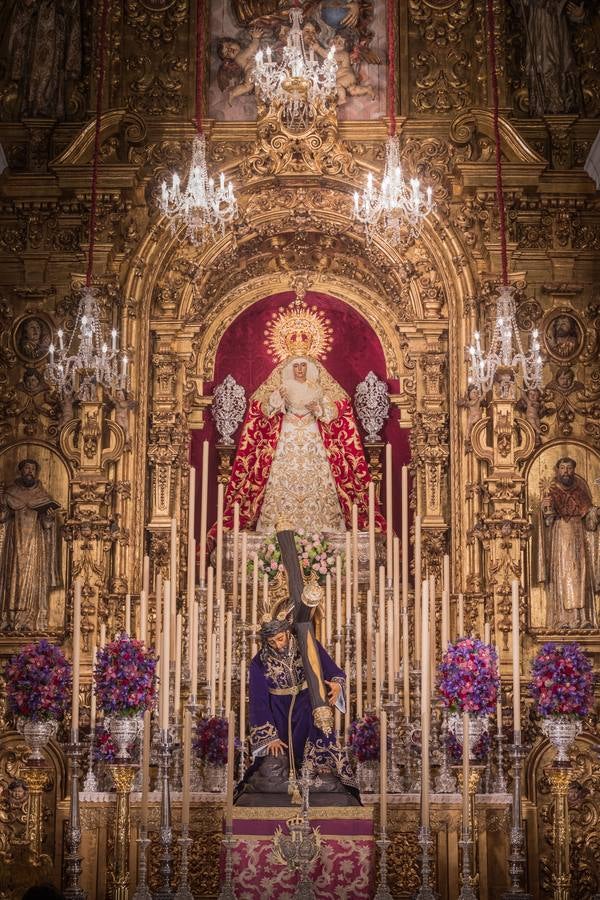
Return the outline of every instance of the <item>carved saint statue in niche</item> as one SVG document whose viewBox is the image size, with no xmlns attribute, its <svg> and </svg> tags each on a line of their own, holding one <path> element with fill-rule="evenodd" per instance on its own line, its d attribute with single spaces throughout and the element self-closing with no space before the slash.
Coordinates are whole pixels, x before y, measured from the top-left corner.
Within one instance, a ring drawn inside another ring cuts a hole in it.
<svg viewBox="0 0 600 900">
<path fill-rule="evenodd" d="M 570 23 L 582 23 L 586 17 L 583 3 L 560 0 L 523 0 L 523 4 L 518 3 L 517 8 L 525 9 L 527 45 L 525 61 L 525 70 L 528 82 L 529 114 L 536 117 L 551 114 L 580 113 L 584 111 L 579 71 L 572 47 L 570 29 Z"/>
<path fill-rule="evenodd" d="M 19 475 L 11 485 L 0 487 L 0 624 L 3 631 L 21 633 L 45 631 L 48 621 L 48 602 L 50 590 L 61 585 L 61 579 L 55 510 L 60 506 L 46 491 L 39 479 L 39 464 L 33 459 L 23 459 L 18 464 Z"/>
<path fill-rule="evenodd" d="M 64 119 L 67 81 L 80 78 L 82 61 L 81 18 L 80 0 L 15 0 L 8 24 L 7 56 L 8 60 L 8 77 L 15 85 L 19 103 L 19 114 L 23 117 Z"/>
<path fill-rule="evenodd" d="M 595 598 L 600 592 L 600 507 L 594 505 L 587 481 L 575 473 L 576 461 L 569 457 L 562 457 L 556 462 L 554 478 L 544 486 L 541 498 L 538 580 L 546 584 L 547 600 L 547 626 L 552 627 L 567 627 L 578 629 L 596 625 Z"/>
</svg>

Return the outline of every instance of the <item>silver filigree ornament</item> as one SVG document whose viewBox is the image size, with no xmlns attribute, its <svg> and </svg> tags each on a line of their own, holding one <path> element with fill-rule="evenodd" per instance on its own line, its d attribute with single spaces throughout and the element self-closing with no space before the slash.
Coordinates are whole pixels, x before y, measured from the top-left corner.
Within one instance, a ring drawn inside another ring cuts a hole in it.
<svg viewBox="0 0 600 900">
<path fill-rule="evenodd" d="M 366 434 L 366 442 L 371 443 L 381 441 L 380 433 L 389 414 L 390 401 L 387 385 L 377 377 L 371 370 L 364 380 L 357 385 L 354 398 L 354 403 L 357 415 Z"/>
<path fill-rule="evenodd" d="M 233 435 L 243 418 L 246 410 L 246 395 L 243 386 L 239 385 L 231 375 L 227 375 L 221 384 L 217 386 L 213 395 L 212 412 L 221 444 L 233 444 Z"/>
</svg>

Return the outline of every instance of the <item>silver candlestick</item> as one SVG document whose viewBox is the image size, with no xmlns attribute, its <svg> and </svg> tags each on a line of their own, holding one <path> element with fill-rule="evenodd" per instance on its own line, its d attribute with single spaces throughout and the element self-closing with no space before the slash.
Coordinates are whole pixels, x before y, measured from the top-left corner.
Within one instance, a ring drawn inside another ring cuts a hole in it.
<svg viewBox="0 0 600 900">
<path fill-rule="evenodd" d="M 93 756 L 95 741 L 95 729 L 92 728 L 90 732 L 90 742 L 88 758 L 88 769 L 83 784 L 83 790 L 87 793 L 94 793 L 98 791 L 98 784 L 96 776 L 93 770 Z"/>
<path fill-rule="evenodd" d="M 521 782 L 523 761 L 527 754 L 521 743 L 514 743 L 511 748 L 511 754 L 513 761 L 513 786 L 512 809 L 512 824 L 511 829 L 509 861 L 510 889 L 502 894 L 502 900 L 532 900 L 531 895 L 526 892 L 522 885 L 524 879 L 526 860 L 524 845 L 524 831 L 522 825 L 522 793 Z"/>
<path fill-rule="evenodd" d="M 390 892 L 387 877 L 387 853 L 388 849 L 391 845 L 391 841 L 388 840 L 385 828 L 381 828 L 380 838 L 375 842 L 380 851 L 379 864 L 379 879 L 377 889 L 373 900 L 394 900 Z"/>
<path fill-rule="evenodd" d="M 220 892 L 218 896 L 218 900 L 237 900 L 233 885 L 233 863 L 232 852 L 235 841 L 229 824 L 226 829 L 222 843 L 225 849 L 225 877 Z"/>
<path fill-rule="evenodd" d="M 471 850 L 473 842 L 471 838 L 471 833 L 469 823 L 463 823 L 459 845 L 462 850 L 462 861 L 461 888 L 459 896 L 459 900 L 477 900 L 477 895 L 474 887 L 476 880 L 471 874 Z"/>
<path fill-rule="evenodd" d="M 505 794 L 508 790 L 504 768 L 504 746 L 505 738 L 503 732 L 496 733 L 495 739 L 497 743 L 497 766 L 495 778 L 492 785 L 492 789 L 493 793 L 501 794 Z"/>
<path fill-rule="evenodd" d="M 192 845 L 193 841 L 189 834 L 189 825 L 182 825 L 181 830 L 181 835 L 178 841 L 181 847 L 180 878 L 178 889 L 175 894 L 175 900 L 193 900 L 193 895 L 190 888 L 189 881 L 189 851 Z"/>
<path fill-rule="evenodd" d="M 438 896 L 430 882 L 431 874 L 431 864 L 430 857 L 432 845 L 430 827 L 422 825 L 419 832 L 419 843 L 421 847 L 421 885 L 416 895 L 416 900 L 438 900 Z"/>
<path fill-rule="evenodd" d="M 83 754 L 83 748 L 79 740 L 78 730 L 71 730 L 71 740 L 67 748 L 66 754 L 70 764 L 70 797 L 69 820 L 66 835 L 67 852 L 65 856 L 65 869 L 63 894 L 66 900 L 84 900 L 88 896 L 79 883 L 82 870 L 82 859 L 79 855 L 79 850 L 81 839 L 80 809 L 79 800 L 79 784 L 80 764 Z"/>
<path fill-rule="evenodd" d="M 404 783 L 400 770 L 400 766 L 398 760 L 398 746 L 400 731 L 400 720 L 401 704 L 399 700 L 398 694 L 395 694 L 382 704 L 388 716 L 388 733 L 390 745 L 390 750 L 389 754 L 390 764 L 388 771 L 388 792 L 394 794 L 401 793 L 404 787 Z"/>
<path fill-rule="evenodd" d="M 171 885 L 172 861 L 172 834 L 170 792 L 170 767 L 173 749 L 169 729 L 161 729 L 159 747 L 159 772 L 158 777 L 161 789 L 161 809 L 159 833 L 159 839 L 161 848 L 160 855 L 160 872 L 161 884 L 158 890 L 154 895 L 154 900 L 172 900 L 173 896 Z"/>
<path fill-rule="evenodd" d="M 137 842 L 139 846 L 138 855 L 138 879 L 136 889 L 131 900 L 152 900 L 152 896 L 147 883 L 147 848 L 151 842 L 147 835 L 147 831 L 145 827 L 141 825 L 139 835 Z"/>
</svg>

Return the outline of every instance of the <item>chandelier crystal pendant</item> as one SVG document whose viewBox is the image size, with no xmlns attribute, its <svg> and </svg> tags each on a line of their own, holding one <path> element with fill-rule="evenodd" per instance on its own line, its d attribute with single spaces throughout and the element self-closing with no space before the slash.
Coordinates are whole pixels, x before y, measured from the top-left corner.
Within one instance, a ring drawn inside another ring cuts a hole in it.
<svg viewBox="0 0 600 900">
<path fill-rule="evenodd" d="M 62 397 L 71 396 L 83 401 L 95 399 L 96 387 L 101 385 L 113 396 L 118 389 L 126 390 L 128 386 L 128 356 L 120 352 L 117 343 L 117 330 L 112 329 L 110 347 L 103 336 L 96 294 L 92 287 L 85 286 L 79 305 L 75 325 L 69 341 L 65 347 L 63 330 L 57 330 L 58 348 L 52 343 L 49 348 L 49 362 L 46 369 L 46 379 L 57 388 Z"/>
<path fill-rule="evenodd" d="M 520 371 L 523 385 L 526 390 L 540 388 L 542 381 L 543 360 L 540 353 L 540 347 L 537 330 L 532 331 L 532 342 L 528 351 L 524 350 L 515 316 L 515 304 L 513 286 L 504 284 L 498 288 L 493 332 L 488 350 L 484 353 L 479 332 L 474 332 L 473 343 L 469 348 L 470 361 L 469 384 L 475 385 L 482 395 L 491 390 L 498 368 L 505 367 Z"/>
<path fill-rule="evenodd" d="M 368 173 L 366 188 L 360 193 L 354 192 L 353 219 L 364 226 L 367 242 L 371 242 L 375 234 L 379 233 L 392 243 L 406 242 L 418 236 L 425 219 L 433 209 L 433 194 L 431 186 L 423 192 L 419 179 L 413 178 L 407 182 L 401 165 L 399 137 L 396 132 L 395 98 L 396 92 L 395 67 L 396 54 L 395 43 L 394 8 L 392 0 L 387 2 L 388 73 L 388 103 L 389 131 L 385 147 L 385 164 L 380 186 L 376 186 L 372 174 Z"/>
<path fill-rule="evenodd" d="M 190 167 L 185 182 L 185 188 L 182 188 L 182 180 L 177 172 L 173 174 L 170 188 L 163 180 L 159 202 L 160 211 L 171 221 L 172 230 L 178 230 L 181 225 L 185 225 L 183 239 L 197 246 L 224 235 L 228 226 L 237 218 L 238 209 L 232 183 L 225 184 L 225 175 L 221 173 L 218 184 L 209 176 L 207 163 L 206 144 L 202 120 L 204 49 L 204 0 L 197 0 L 196 79 L 196 134 L 193 140 Z"/>
<path fill-rule="evenodd" d="M 300 7 L 292 7 L 289 12 L 291 26 L 279 61 L 274 58 L 270 47 L 258 51 L 255 57 L 255 66 L 252 75 L 259 99 L 267 105 L 275 105 L 282 108 L 286 125 L 293 127 L 306 125 L 319 102 L 326 103 L 335 94 L 337 65 L 335 58 L 335 48 L 331 47 L 323 59 L 318 59 L 313 48 L 306 49 L 301 26 L 303 18 Z"/>
<path fill-rule="evenodd" d="M 489 347 L 486 351 L 482 348 L 480 332 L 473 333 L 473 343 L 468 349 L 470 360 L 468 382 L 477 388 L 481 396 L 491 390 L 499 369 L 512 369 L 514 378 L 519 375 L 525 390 L 539 389 L 542 385 L 543 362 L 537 329 L 532 331 L 530 347 L 524 350 L 516 318 L 516 306 L 513 288 L 508 279 L 508 263 L 505 200 L 502 175 L 502 161 L 499 119 L 499 101 L 496 64 L 494 0 L 487 0 L 488 64 L 491 78 L 496 169 L 496 193 L 498 206 L 501 266 L 501 282 L 498 288 Z"/>
<path fill-rule="evenodd" d="M 61 328 L 57 331 L 58 347 L 52 342 L 49 347 L 49 359 L 45 372 L 46 382 L 55 388 L 64 402 L 76 400 L 91 401 L 96 399 L 97 386 L 104 387 L 113 398 L 118 390 L 128 390 L 128 356 L 120 352 L 117 344 L 117 331 L 112 329 L 110 347 L 104 338 L 97 293 L 92 283 L 98 196 L 98 176 L 100 157 L 100 141 L 103 87 L 105 78 L 105 56 L 108 24 L 109 0 L 103 0 L 102 5 L 98 47 L 99 72 L 96 93 L 95 128 L 94 147 L 92 159 L 91 193 L 86 280 L 79 301 L 72 333 L 67 341 Z"/>
</svg>

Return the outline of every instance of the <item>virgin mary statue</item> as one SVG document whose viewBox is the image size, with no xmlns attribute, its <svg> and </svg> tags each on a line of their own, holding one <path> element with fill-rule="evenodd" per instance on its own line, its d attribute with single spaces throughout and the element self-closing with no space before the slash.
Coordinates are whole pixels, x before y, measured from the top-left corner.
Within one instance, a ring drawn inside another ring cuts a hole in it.
<svg viewBox="0 0 600 900">
<path fill-rule="evenodd" d="M 313 355 L 286 355 L 251 397 L 225 496 L 224 527 L 228 531 L 233 525 L 234 504 L 239 503 L 241 529 L 275 532 L 277 522 L 283 519 L 295 530 L 341 532 L 351 527 L 353 503 L 357 505 L 359 529 L 365 529 L 368 524 L 368 488 L 371 479 L 349 397 Z M 308 328 L 304 327 L 294 341 L 287 333 L 285 344 L 304 348 L 311 345 Z M 320 316 L 297 301 L 281 316 L 290 319 L 301 314 Z M 376 530 L 385 530 L 383 516 L 376 512 Z"/>
</svg>

